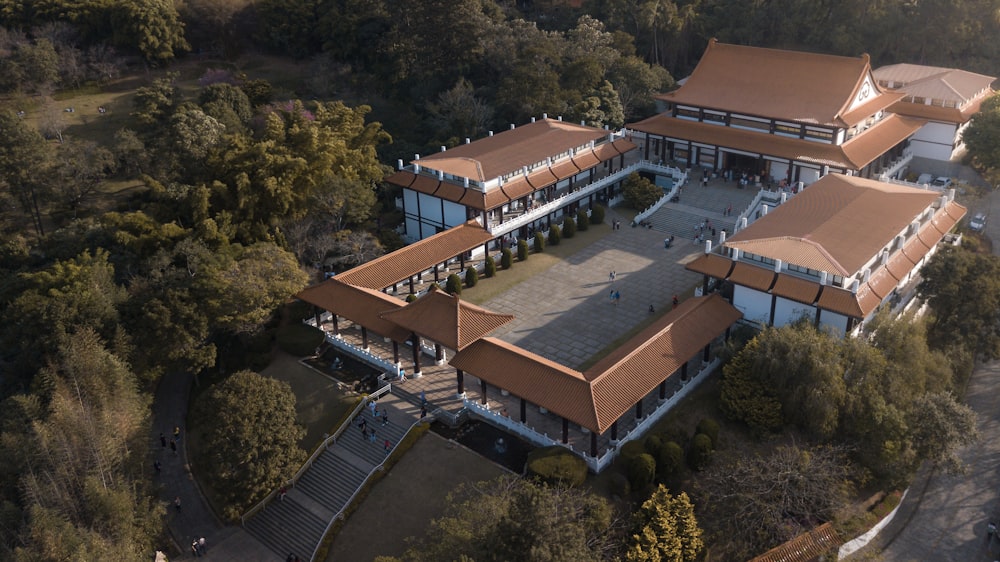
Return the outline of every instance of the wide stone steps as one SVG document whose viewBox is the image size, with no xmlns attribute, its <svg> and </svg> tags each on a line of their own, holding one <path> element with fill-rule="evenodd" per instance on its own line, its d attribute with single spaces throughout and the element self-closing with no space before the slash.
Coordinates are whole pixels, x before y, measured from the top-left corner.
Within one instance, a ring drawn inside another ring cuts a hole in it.
<svg viewBox="0 0 1000 562">
<path fill-rule="evenodd" d="M 316 515 L 307 507 L 295 499 L 294 495 L 289 495 L 282 501 L 271 502 L 264 511 L 257 514 L 246 523 L 246 530 L 281 557 L 292 553 L 306 560 L 310 557 L 321 539 L 329 522 Z"/>
<path fill-rule="evenodd" d="M 366 408 L 356 421 L 364 417 L 369 434 L 374 428 L 376 438 L 374 443 L 364 436 L 356 423 L 348 427 L 330 447 L 319 456 L 282 500 L 274 500 L 244 524 L 248 532 L 276 553 L 281 560 L 290 552 L 306 560 L 312 555 L 330 521 L 344 508 L 374 468 L 385 460 L 387 453 L 384 441 L 389 440 L 391 449 L 399 443 L 418 416 L 419 408 L 390 394 L 378 401 L 379 411 L 387 408 L 389 421 L 385 425 Z"/>
</svg>

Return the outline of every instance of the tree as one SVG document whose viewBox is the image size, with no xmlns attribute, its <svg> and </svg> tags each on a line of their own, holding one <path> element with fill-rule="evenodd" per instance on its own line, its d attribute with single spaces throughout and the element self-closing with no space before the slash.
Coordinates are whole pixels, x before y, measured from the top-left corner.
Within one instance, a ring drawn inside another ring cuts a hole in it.
<svg viewBox="0 0 1000 562">
<path fill-rule="evenodd" d="M 441 92 L 438 96 L 436 101 L 428 104 L 427 108 L 430 115 L 430 119 L 437 131 L 439 138 L 444 139 L 454 138 L 459 139 L 479 137 L 485 133 L 493 119 L 494 109 L 481 98 L 475 95 L 475 91 L 471 83 L 466 78 L 461 78 L 451 89 Z"/>
<path fill-rule="evenodd" d="M 849 491 L 847 464 L 842 450 L 830 447 L 805 449 L 794 446 L 780 446 L 768 454 L 751 456 L 737 454 L 721 459 L 699 480 L 695 500 L 706 505 L 713 505 L 714 509 L 702 517 L 702 523 L 716 536 L 726 538 L 717 546 L 725 559 L 747 559 L 814 527 L 820 522 L 832 520 L 836 511 L 846 503 Z"/>
<path fill-rule="evenodd" d="M 126 2 L 118 2 L 112 5 L 110 12 L 110 19 L 114 33 L 113 38 L 116 44 L 136 49 L 151 64 L 164 64 L 190 48 L 184 37 L 184 25 L 180 20 L 174 4 L 171 0 L 133 0 Z"/>
<path fill-rule="evenodd" d="M 98 187 L 116 168 L 115 156 L 107 149 L 92 141 L 71 139 L 59 146 L 55 153 L 52 182 L 49 186 L 48 198 L 58 209 L 70 213 L 75 219 L 77 213 L 97 191 Z"/>
<path fill-rule="evenodd" d="M 673 79 L 664 67 L 647 64 L 639 57 L 633 56 L 626 56 L 618 59 L 610 68 L 608 74 L 608 79 L 618 95 L 625 118 L 631 120 L 649 115 L 655 111 L 655 102 L 653 95 L 669 90 L 674 84 Z"/>
<path fill-rule="evenodd" d="M 12 111 L 8 109 L 0 109 L 0 131 L 4 131 L 0 138 L 0 190 L 7 191 L 17 201 L 25 215 L 29 217 L 38 236 L 44 235 L 44 229 L 39 198 L 42 187 L 39 180 L 45 174 L 41 173 L 48 164 L 49 149 L 43 138 Z"/>
<path fill-rule="evenodd" d="M 918 397 L 909 413 L 908 425 L 910 431 L 909 438 L 915 450 L 918 459 L 927 460 L 953 473 L 960 473 L 964 467 L 957 454 L 960 449 L 975 442 L 979 435 L 976 426 L 976 414 L 968 406 L 958 403 L 950 393 L 928 393 Z"/>
<path fill-rule="evenodd" d="M 667 488 L 661 484 L 635 514 L 636 529 L 632 535 L 625 554 L 625 559 L 630 562 L 694 562 L 704 547 L 701 530 L 694 515 L 694 507 L 685 492 L 673 497 Z"/>
<path fill-rule="evenodd" d="M 251 371 L 240 371 L 213 386 L 196 402 L 194 414 L 203 439 L 199 454 L 204 458 L 208 478 L 224 504 L 224 516 L 234 519 L 290 478 L 306 459 L 306 452 L 299 447 L 299 441 L 305 434 L 305 429 L 296 423 L 295 396 L 287 383 L 263 376 Z"/>
<path fill-rule="evenodd" d="M 994 94 L 993 96 L 983 101 L 978 112 L 972 116 L 968 126 L 962 134 L 962 139 L 975 163 L 979 166 L 994 180 L 1000 178 L 1000 134 L 1000 94 Z"/>
<path fill-rule="evenodd" d="M 647 179 L 642 177 L 637 173 L 631 173 L 623 184 L 622 189 L 626 204 L 631 208 L 640 211 L 646 210 L 665 195 L 663 189 L 657 186 Z"/>
<path fill-rule="evenodd" d="M 448 499 L 447 515 L 433 521 L 424 540 L 407 551 L 402 558 L 407 561 L 466 560 L 601 560 L 609 557 L 617 550 L 614 538 L 620 524 L 606 501 L 590 493 L 562 486 L 552 486 L 508 475 L 492 481 L 460 486 Z"/>
<path fill-rule="evenodd" d="M 19 396 L 6 402 L 2 442 L 19 464 L 23 522 L 20 538 L 25 543 L 14 550 L 14 561 L 70 559 L 105 560 L 142 559 L 152 550 L 154 538 L 160 535 L 163 510 L 153 499 L 147 483 L 146 449 L 149 432 L 149 398 L 140 393 L 134 376 L 119 357 L 108 351 L 95 333 L 85 329 L 64 340 L 52 362 L 39 373 L 41 395 Z M 20 406 L 8 409 L 15 401 Z"/>
</svg>

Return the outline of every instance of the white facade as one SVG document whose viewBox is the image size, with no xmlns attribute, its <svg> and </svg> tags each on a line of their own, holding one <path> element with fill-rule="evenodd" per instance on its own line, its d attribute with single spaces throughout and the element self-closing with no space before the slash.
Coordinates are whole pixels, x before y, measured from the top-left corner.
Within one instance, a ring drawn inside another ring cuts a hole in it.
<svg viewBox="0 0 1000 562">
<path fill-rule="evenodd" d="M 928 122 L 915 133 L 911 139 L 910 146 L 914 156 L 943 161 L 952 161 L 961 158 L 964 153 L 964 146 L 961 142 L 959 128 L 955 123 Z"/>
</svg>

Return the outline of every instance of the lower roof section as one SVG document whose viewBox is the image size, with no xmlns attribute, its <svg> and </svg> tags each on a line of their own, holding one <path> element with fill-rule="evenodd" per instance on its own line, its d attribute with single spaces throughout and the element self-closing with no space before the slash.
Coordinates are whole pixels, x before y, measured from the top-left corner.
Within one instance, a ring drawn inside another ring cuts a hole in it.
<svg viewBox="0 0 1000 562">
<path fill-rule="evenodd" d="M 463 224 L 408 245 L 398 250 L 375 259 L 335 276 L 341 282 L 357 286 L 380 290 L 408 279 L 427 269 L 491 241 L 493 236 L 474 219 Z"/>
<path fill-rule="evenodd" d="M 468 372 L 486 382 L 506 390 L 601 435 L 619 418 L 741 317 L 742 313 L 730 305 L 718 294 L 689 299 L 656 321 L 585 372 L 576 371 L 506 342 L 493 338 L 482 338 L 454 356 L 449 363 L 457 369 Z"/>
</svg>

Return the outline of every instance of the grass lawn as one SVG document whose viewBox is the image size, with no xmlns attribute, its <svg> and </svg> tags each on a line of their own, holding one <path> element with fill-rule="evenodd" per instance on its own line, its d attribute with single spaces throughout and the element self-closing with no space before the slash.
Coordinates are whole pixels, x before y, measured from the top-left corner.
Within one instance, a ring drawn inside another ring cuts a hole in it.
<svg viewBox="0 0 1000 562">
<path fill-rule="evenodd" d="M 428 431 L 372 490 L 356 512 L 352 514 L 335 538 L 326 559 L 327 562 L 369 562 L 379 555 L 400 556 L 408 546 L 406 538 L 422 536 L 431 520 L 445 514 L 445 497 L 461 483 L 489 480 L 504 474 L 505 470 L 475 453 L 442 438 Z"/>
<path fill-rule="evenodd" d="M 475 287 L 463 289 L 461 296 L 464 301 L 479 305 L 507 291 L 516 285 L 548 269 L 612 232 L 609 224 L 592 225 L 585 231 L 578 231 L 573 238 L 564 239 L 556 246 L 547 245 L 542 253 L 530 253 L 527 260 L 523 262 L 518 261 L 516 247 L 512 249 L 514 259 L 511 269 L 501 270 L 497 259 L 497 275 L 492 278 L 481 277 Z M 529 248 L 533 245 L 529 240 Z"/>
</svg>

